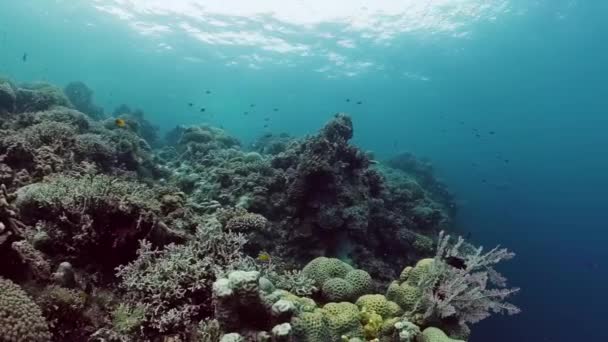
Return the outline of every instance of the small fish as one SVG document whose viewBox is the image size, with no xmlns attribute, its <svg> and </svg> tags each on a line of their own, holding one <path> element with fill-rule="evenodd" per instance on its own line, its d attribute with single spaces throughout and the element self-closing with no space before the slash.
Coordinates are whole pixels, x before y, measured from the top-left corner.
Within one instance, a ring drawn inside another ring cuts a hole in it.
<svg viewBox="0 0 608 342">
<path fill-rule="evenodd" d="M 481 137 L 480 134 L 475 134 L 476 138 L 480 138 Z"/>
<path fill-rule="evenodd" d="M 268 252 L 264 251 L 261 251 L 258 255 L 256 259 L 261 262 L 266 263 L 270 262 L 271 260 L 271 256 Z"/>
<path fill-rule="evenodd" d="M 504 159 L 504 162 L 508 164 L 510 161 L 509 159 Z"/>
<path fill-rule="evenodd" d="M 270 126 L 267 124 L 266 124 L 262 127 L 267 128 Z"/>
<path fill-rule="evenodd" d="M 200 111 L 200 112 L 204 112 L 207 110 L 205 108 L 201 108 Z"/>
<path fill-rule="evenodd" d="M 459 121 L 460 125 L 464 125 L 464 121 L 460 121 L 460 123 Z"/>
<path fill-rule="evenodd" d="M 350 99 L 348 98 L 344 101 L 349 102 L 350 102 Z"/>
<path fill-rule="evenodd" d="M 250 107 L 253 107 L 251 108 L 255 107 L 255 104 L 250 104 Z"/>
<path fill-rule="evenodd" d="M 211 91 L 210 90 L 206 90 L 205 93 L 207 94 L 211 94 Z"/>
<path fill-rule="evenodd" d="M 22 61 L 25 62 L 27 61 L 28 55 L 27 53 L 24 53 L 22 57 Z"/>
<path fill-rule="evenodd" d="M 191 103 L 188 103 L 189 108 L 190 107 L 193 107 L 194 104 L 190 102 Z"/>
<path fill-rule="evenodd" d="M 126 121 L 123 119 L 119 118 L 118 117 L 115 121 L 116 126 L 122 128 L 126 127 Z"/>
<path fill-rule="evenodd" d="M 271 119 L 269 117 L 265 117 L 264 120 L 265 121 L 267 122 Z"/>
<path fill-rule="evenodd" d="M 360 105 L 362 104 L 362 101 L 356 101 L 358 102 L 355 104 Z"/>
<path fill-rule="evenodd" d="M 487 180 L 486 179 L 482 179 L 481 182 L 485 184 L 486 182 L 487 184 Z"/>
<path fill-rule="evenodd" d="M 247 115 L 250 113 L 246 111 L 242 114 Z"/>
<path fill-rule="evenodd" d="M 278 110 L 278 108 L 274 108 L 273 111 L 277 112 Z"/>
<path fill-rule="evenodd" d="M 464 259 L 457 257 L 453 256 L 452 256 L 445 258 L 445 262 L 449 265 L 455 268 L 460 269 L 465 269 L 466 267 L 466 263 Z"/>
<path fill-rule="evenodd" d="M 379 164 L 379 161 L 375 160 L 369 160 L 369 163 L 373 165 L 375 165 Z"/>
<path fill-rule="evenodd" d="M 490 136 L 491 135 L 494 135 L 495 133 L 495 131 L 489 131 Z"/>
</svg>

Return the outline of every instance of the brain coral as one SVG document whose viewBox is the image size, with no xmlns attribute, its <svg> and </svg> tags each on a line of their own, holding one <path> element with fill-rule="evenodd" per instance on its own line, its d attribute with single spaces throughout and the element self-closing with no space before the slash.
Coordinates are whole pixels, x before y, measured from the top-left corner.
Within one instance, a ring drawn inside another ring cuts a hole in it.
<svg viewBox="0 0 608 342">
<path fill-rule="evenodd" d="M 422 333 L 421 338 L 421 342 L 465 342 L 461 340 L 456 340 L 449 337 L 441 330 L 437 328 L 433 327 L 427 327 Z"/>
<path fill-rule="evenodd" d="M 0 277 L 0 341 L 7 342 L 37 342 L 50 341 L 51 337 L 47 323 L 42 315 L 40 308 L 34 303 L 20 287 L 11 281 Z"/>
</svg>

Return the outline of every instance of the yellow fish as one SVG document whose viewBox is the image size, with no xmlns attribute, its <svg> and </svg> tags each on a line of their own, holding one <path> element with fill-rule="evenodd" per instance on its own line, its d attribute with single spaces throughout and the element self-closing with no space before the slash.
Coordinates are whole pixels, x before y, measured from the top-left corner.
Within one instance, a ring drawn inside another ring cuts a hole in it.
<svg viewBox="0 0 608 342">
<path fill-rule="evenodd" d="M 266 263 L 266 262 L 270 262 L 271 258 L 270 254 L 267 252 L 263 251 L 258 254 L 257 259 L 258 261 Z"/>
<path fill-rule="evenodd" d="M 123 119 L 119 118 L 118 117 L 115 121 L 116 126 L 123 128 L 126 127 L 126 121 Z"/>
</svg>

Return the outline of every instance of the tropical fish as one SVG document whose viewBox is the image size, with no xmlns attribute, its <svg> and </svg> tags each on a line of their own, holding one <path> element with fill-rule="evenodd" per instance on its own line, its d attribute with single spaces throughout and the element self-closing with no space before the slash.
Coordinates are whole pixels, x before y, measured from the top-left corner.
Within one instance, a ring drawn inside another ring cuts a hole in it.
<svg viewBox="0 0 608 342">
<path fill-rule="evenodd" d="M 455 268 L 460 269 L 465 269 L 466 267 L 466 261 L 459 257 L 452 256 L 445 258 L 445 262 L 449 265 Z"/>
<path fill-rule="evenodd" d="M 126 127 L 126 121 L 123 119 L 119 118 L 118 117 L 115 121 L 116 126 L 122 128 Z"/>
<path fill-rule="evenodd" d="M 258 255 L 256 259 L 261 262 L 266 263 L 270 262 L 271 261 L 271 257 L 269 253 L 265 251 L 261 251 Z"/>
<path fill-rule="evenodd" d="M 25 62 L 27 61 L 28 55 L 27 53 L 24 53 L 22 57 L 22 61 Z"/>
</svg>

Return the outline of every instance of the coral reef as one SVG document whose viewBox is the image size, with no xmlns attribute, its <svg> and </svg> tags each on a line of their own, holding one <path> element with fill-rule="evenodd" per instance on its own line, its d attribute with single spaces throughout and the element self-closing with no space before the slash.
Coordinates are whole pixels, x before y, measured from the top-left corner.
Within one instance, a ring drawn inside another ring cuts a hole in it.
<svg viewBox="0 0 608 342">
<path fill-rule="evenodd" d="M 266 134 L 248 149 L 222 129 L 209 126 L 177 126 L 160 143 L 157 129 L 142 112 L 122 104 L 109 119 L 93 101 L 93 91 L 81 82 L 72 82 L 63 90 L 45 83 L 19 84 L 0 77 L 0 293 L 0 340 L 5 341 L 203 342 L 256 341 L 290 342 L 301 341 L 453 342 L 468 340 L 470 326 L 494 313 L 516 314 L 520 309 L 505 301 L 518 290 L 509 288 L 494 266 L 514 254 L 500 247 L 487 252 L 438 232 L 451 228 L 456 210 L 453 198 L 428 163 L 405 153 L 381 164 L 350 142 L 355 132 L 350 117 L 339 113 L 316 134 L 298 139 L 285 135 Z"/>
<path fill-rule="evenodd" d="M 83 113 L 84 113 L 94 120 L 100 120 L 104 118 L 104 113 L 103 108 L 95 105 L 93 100 L 94 92 L 85 84 L 82 82 L 76 81 L 74 82 L 70 82 L 64 89 L 65 94 L 76 109 Z"/>
</svg>

